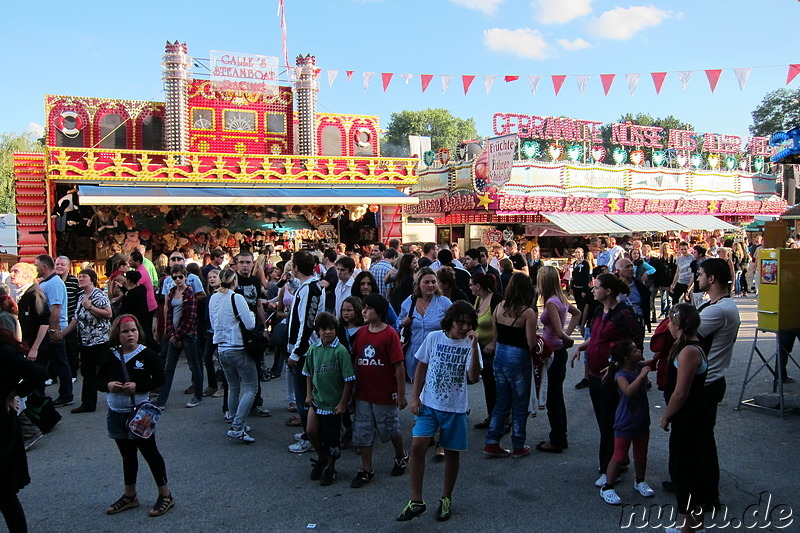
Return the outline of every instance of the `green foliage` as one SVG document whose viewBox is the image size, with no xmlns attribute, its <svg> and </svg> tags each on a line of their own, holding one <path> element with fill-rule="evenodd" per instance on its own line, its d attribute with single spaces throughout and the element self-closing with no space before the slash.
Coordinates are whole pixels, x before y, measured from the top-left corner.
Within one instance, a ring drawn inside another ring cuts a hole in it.
<svg viewBox="0 0 800 533">
<path fill-rule="evenodd" d="M 31 134 L 0 133 L 0 213 L 5 213 L 14 212 L 15 205 L 14 194 L 13 156 L 14 152 L 39 152 L 43 151 L 42 139 L 34 140 Z"/>
<path fill-rule="evenodd" d="M 419 135 L 431 137 L 432 150 L 436 151 L 442 148 L 455 148 L 458 143 L 464 140 L 471 140 L 479 138 L 473 118 L 463 119 L 453 116 L 448 110 L 442 108 L 434 109 L 430 108 L 425 110 L 415 111 L 405 110 L 391 115 L 388 127 L 382 140 L 381 155 L 403 157 L 409 155 L 408 135 Z"/>
<path fill-rule="evenodd" d="M 769 136 L 778 131 L 785 131 L 794 127 L 800 125 L 800 89 L 793 90 L 782 88 L 766 94 L 762 101 L 752 113 L 753 124 L 750 128 L 750 133 L 756 136 Z"/>
</svg>

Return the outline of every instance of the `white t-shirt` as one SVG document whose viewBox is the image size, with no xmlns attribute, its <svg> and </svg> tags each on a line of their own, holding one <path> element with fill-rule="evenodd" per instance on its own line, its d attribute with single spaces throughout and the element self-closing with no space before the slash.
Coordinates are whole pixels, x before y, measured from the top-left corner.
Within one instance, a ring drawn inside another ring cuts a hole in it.
<svg viewBox="0 0 800 533">
<path fill-rule="evenodd" d="M 740 324 L 740 318 L 738 309 L 733 299 L 728 296 L 719 300 L 714 304 L 707 304 L 700 312 L 701 323 L 698 332 L 703 348 L 706 349 L 708 362 L 708 373 L 706 379 L 706 385 L 726 376 L 726 371 L 730 364 L 734 345 L 737 337 Z M 708 341 L 711 340 L 709 348 Z"/>
<path fill-rule="evenodd" d="M 426 337 L 415 356 L 421 362 L 426 363 L 428 367 L 424 385 L 420 397 L 421 403 L 428 407 L 442 411 L 457 413 L 464 413 L 468 411 L 467 376 L 472 350 L 472 342 L 467 338 L 459 340 L 450 339 L 442 330 L 432 332 Z M 482 369 L 482 360 L 479 347 L 478 356 Z"/>
</svg>

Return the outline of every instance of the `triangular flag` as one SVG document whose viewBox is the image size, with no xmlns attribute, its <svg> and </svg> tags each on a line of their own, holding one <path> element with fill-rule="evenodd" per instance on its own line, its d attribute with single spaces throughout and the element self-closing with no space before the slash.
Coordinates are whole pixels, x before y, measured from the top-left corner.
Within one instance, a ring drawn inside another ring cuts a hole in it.
<svg viewBox="0 0 800 533">
<path fill-rule="evenodd" d="M 442 91 L 443 95 L 445 93 L 451 81 L 453 76 L 451 75 L 442 75 L 441 77 Z"/>
<path fill-rule="evenodd" d="M 633 96 L 638 86 L 641 74 L 639 73 L 630 73 L 626 75 L 626 79 L 632 96 Z"/>
<path fill-rule="evenodd" d="M 382 80 L 383 91 L 386 92 L 388 86 L 393 76 L 393 73 L 383 73 L 381 74 Z"/>
<path fill-rule="evenodd" d="M 404 79 L 407 86 L 411 78 L 413 78 L 413 74 L 405 73 L 400 76 Z"/>
<path fill-rule="evenodd" d="M 735 75 L 741 91 L 742 91 L 748 80 L 752 68 L 734 68 Z"/>
<path fill-rule="evenodd" d="M 530 75 L 529 78 L 529 82 L 532 94 L 535 95 L 542 77 L 541 75 Z"/>
<path fill-rule="evenodd" d="M 364 72 L 362 73 L 363 77 L 364 89 L 366 90 L 368 87 L 374 74 L 374 72 Z"/>
<path fill-rule="evenodd" d="M 347 72 L 346 70 L 346 78 L 347 82 L 350 82 L 352 77 L 354 73 L 354 71 L 352 71 L 348 70 Z"/>
<path fill-rule="evenodd" d="M 576 75 L 576 79 L 579 90 L 579 94 L 581 94 L 582 95 L 588 82 L 590 78 L 590 75 Z"/>
<path fill-rule="evenodd" d="M 475 75 L 462 75 L 462 83 L 465 95 L 467 94 L 472 83 L 474 81 Z"/>
<path fill-rule="evenodd" d="M 566 75 L 552 75 L 551 77 L 555 93 L 556 97 L 557 96 L 566 78 Z"/>
<path fill-rule="evenodd" d="M 800 75 L 800 64 L 790 64 L 789 67 L 788 71 L 786 84 L 788 85 L 799 73 Z"/>
<path fill-rule="evenodd" d="M 495 81 L 496 77 L 495 75 L 485 75 L 484 77 L 483 75 L 486 94 L 488 95 L 490 92 L 493 85 Z"/>
<path fill-rule="evenodd" d="M 521 76 L 513 75 L 508 75 L 504 76 L 504 82 L 510 82 L 518 80 L 520 77 Z"/>
<path fill-rule="evenodd" d="M 422 74 L 420 75 L 421 81 L 422 92 L 425 92 L 433 77 L 433 75 L 426 74 Z"/>
<path fill-rule="evenodd" d="M 601 74 L 600 77 L 602 86 L 604 90 L 604 94 L 607 96 L 615 77 L 615 74 Z"/>
<path fill-rule="evenodd" d="M 656 94 L 660 94 L 660 92 L 667 74 L 666 72 L 654 72 L 650 74 L 654 83 Z"/>
<path fill-rule="evenodd" d="M 685 90 L 688 84 L 693 73 L 693 71 L 679 71 L 679 75 L 681 83 L 682 89 Z"/>
<path fill-rule="evenodd" d="M 722 69 L 706 69 L 705 71 L 710 87 L 712 94 L 716 87 L 722 72 Z"/>
<path fill-rule="evenodd" d="M 327 70 L 327 75 L 329 86 L 329 88 L 331 88 L 339 72 L 338 70 Z"/>
</svg>

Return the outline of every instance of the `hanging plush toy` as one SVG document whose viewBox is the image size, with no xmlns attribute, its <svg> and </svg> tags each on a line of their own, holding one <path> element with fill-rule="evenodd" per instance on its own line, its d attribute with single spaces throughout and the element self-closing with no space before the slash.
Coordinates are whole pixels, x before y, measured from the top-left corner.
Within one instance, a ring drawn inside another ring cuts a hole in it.
<svg viewBox="0 0 800 533">
<path fill-rule="evenodd" d="M 69 189 L 65 195 L 59 199 L 50 217 L 66 216 L 66 225 L 73 226 L 79 224 L 81 220 L 78 190 L 76 186 Z"/>
</svg>

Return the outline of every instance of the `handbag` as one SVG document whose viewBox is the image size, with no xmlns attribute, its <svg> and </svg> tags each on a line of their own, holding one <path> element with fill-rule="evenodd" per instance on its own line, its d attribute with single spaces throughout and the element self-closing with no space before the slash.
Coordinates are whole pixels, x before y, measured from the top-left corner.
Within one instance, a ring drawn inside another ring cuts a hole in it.
<svg viewBox="0 0 800 533">
<path fill-rule="evenodd" d="M 411 302 L 408 315 L 409 321 L 408 325 L 401 328 L 400 337 L 403 353 L 406 354 L 411 344 L 413 315 L 415 310 L 416 301 L 416 297 L 412 295 L 411 298 Z"/>
<path fill-rule="evenodd" d="M 231 304 L 235 317 L 238 322 L 246 354 L 253 360 L 260 361 L 263 357 L 266 346 L 266 340 L 260 335 L 246 328 L 241 318 L 236 305 L 235 298 L 235 293 L 231 292 Z"/>
<path fill-rule="evenodd" d="M 39 428 L 41 432 L 45 434 L 50 432 L 62 417 L 55 408 L 52 398 L 35 391 L 26 397 L 26 405 L 24 413 L 31 422 Z"/>
<path fill-rule="evenodd" d="M 145 401 L 138 404 L 135 403 L 135 396 L 131 394 L 131 401 L 133 405 L 133 410 L 127 422 L 127 426 L 130 432 L 143 439 L 147 439 L 151 437 L 155 431 L 157 423 L 162 413 L 161 408 L 149 401 Z M 123 356 L 119 353 L 119 359 L 123 369 L 123 372 L 126 382 L 130 382 L 130 378 L 128 372 Z"/>
</svg>

